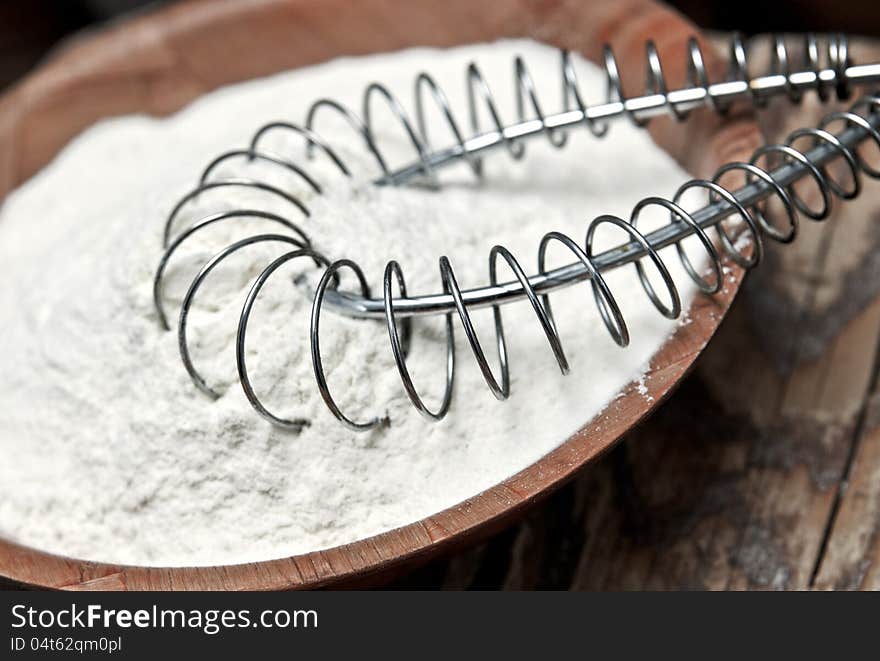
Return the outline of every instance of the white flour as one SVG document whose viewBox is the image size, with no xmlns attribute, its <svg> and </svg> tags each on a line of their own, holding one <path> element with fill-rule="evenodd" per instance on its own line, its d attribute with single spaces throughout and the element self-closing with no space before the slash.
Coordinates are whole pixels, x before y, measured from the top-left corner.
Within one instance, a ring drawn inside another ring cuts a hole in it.
<svg viewBox="0 0 880 661">
<path fill-rule="evenodd" d="M 513 121 L 512 57 L 524 53 L 550 110 L 558 107 L 557 53 L 526 41 L 440 52 L 424 50 L 334 62 L 220 90 L 168 120 L 128 117 L 106 121 L 86 132 L 43 171 L 5 201 L 0 217 L 0 344 L 3 348 L 0 448 L 0 534 L 23 544 L 92 560 L 159 565 L 232 563 L 278 557 L 345 543 L 417 520 L 471 496 L 536 461 L 602 409 L 628 381 L 639 378 L 649 359 L 675 326 L 653 310 L 630 267 L 608 278 L 632 331 L 632 345 L 617 349 L 600 322 L 587 284 L 557 293 L 552 302 L 573 374 L 563 378 L 528 303 L 505 307 L 513 396 L 497 403 L 483 382 L 459 328 L 457 389 L 448 419 L 431 425 L 411 407 L 399 382 L 383 324 L 324 316 L 322 343 L 330 386 L 343 410 L 356 420 L 388 412 L 392 427 L 368 434 L 347 432 L 326 410 L 315 387 L 307 340 L 310 299 L 290 283 L 289 274 L 309 267 L 298 265 L 273 277 L 256 307 L 249 335 L 249 367 L 263 400 L 279 415 L 308 417 L 312 424 L 299 436 L 270 427 L 249 407 L 237 382 L 232 340 L 243 297 L 255 275 L 285 247 L 258 247 L 240 252 L 206 282 L 189 325 L 195 363 L 224 396 L 211 402 L 192 386 L 179 360 L 175 332 L 160 332 L 150 297 L 164 217 L 212 157 L 231 147 L 243 147 L 255 129 L 270 119 L 302 120 L 310 100 L 329 95 L 358 108 L 362 88 L 376 78 L 406 96 L 419 69 L 431 70 L 465 120 L 464 66 L 476 58 L 491 81 L 504 116 Z M 264 195 L 229 191 L 204 194 L 175 227 L 221 209 L 246 206 L 282 212 L 301 225 L 328 258 L 352 257 L 361 264 L 376 293 L 388 258 L 401 261 L 410 294 L 440 290 L 437 258 L 448 254 L 463 288 L 488 283 L 488 251 L 496 242 L 508 246 L 529 272 L 535 272 L 538 240 L 548 230 L 561 230 L 582 241 L 588 220 L 601 213 L 628 214 L 634 202 L 646 195 L 670 195 L 687 176 L 640 131 L 620 123 L 601 141 L 578 129 L 561 152 L 533 140 L 523 162 L 513 163 L 503 151 L 487 157 L 487 183 L 478 186 L 465 168 L 447 171 L 444 191 L 377 188 L 361 180 L 375 169 L 344 121 L 329 114 L 318 119 L 317 129 L 344 153 L 359 175 L 352 186 L 324 159 L 309 168 L 328 190 L 319 198 L 288 174 L 266 167 L 260 173 L 296 190 L 313 211 L 310 219 Z M 222 224 L 182 248 L 168 271 L 165 302 L 173 323 L 184 288 L 203 261 L 230 241 L 274 225 L 247 220 Z M 433 319 L 417 327 L 410 364 L 415 383 L 433 408 L 443 383 L 442 323 Z M 301 160 L 302 145 L 277 133 L 264 146 Z M 488 356 L 495 358 L 490 312 L 474 313 Z M 663 253 L 687 303 L 694 292 L 669 249 Z M 591 99 L 603 85 L 599 72 L 583 63 L 579 75 Z M 251 166 L 232 161 L 222 173 L 244 175 Z M 571 260 L 562 247 L 551 251 L 554 266 Z M 404 145 L 399 126 L 381 144 Z M 439 122 L 431 134 L 435 144 L 449 141 Z"/>
</svg>

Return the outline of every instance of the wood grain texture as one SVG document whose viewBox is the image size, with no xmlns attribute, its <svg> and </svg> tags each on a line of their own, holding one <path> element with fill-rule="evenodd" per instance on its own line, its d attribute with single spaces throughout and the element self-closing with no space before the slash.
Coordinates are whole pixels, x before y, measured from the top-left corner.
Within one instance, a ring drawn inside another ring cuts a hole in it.
<svg viewBox="0 0 880 661">
<path fill-rule="evenodd" d="M 880 589 L 880 385 L 877 380 L 880 337 L 880 183 L 866 178 L 861 198 L 841 205 L 825 223 L 804 222 L 794 245 L 768 245 L 765 262 L 748 277 L 725 322 L 684 383 L 655 415 L 518 525 L 473 551 L 430 565 L 396 582 L 394 587 L 624 589 Z M 808 101 L 799 109 L 778 102 L 759 116 L 770 141 L 779 141 L 793 128 L 813 125 L 831 108 Z M 880 59 L 880 43 L 863 41 L 854 45 L 858 62 Z M 863 153 L 875 167 L 880 161 L 880 151 L 872 147 Z M 845 183 L 845 172 L 833 171 Z"/>
<path fill-rule="evenodd" d="M 85 562 L 54 556 L 0 540 L 0 575 L 15 585 L 69 589 L 273 589 L 335 585 L 358 586 L 380 583 L 413 564 L 420 564 L 428 556 L 449 552 L 475 543 L 522 515 L 532 503 L 571 478 L 586 463 L 602 455 L 621 435 L 658 406 L 691 366 L 727 311 L 736 287 L 717 297 L 699 297 L 690 308 L 691 322 L 681 327 L 656 355 L 644 382 L 647 392 L 643 394 L 636 383 L 630 384 L 622 396 L 568 441 L 535 464 L 502 483 L 450 509 L 412 525 L 353 544 L 319 552 L 272 561 L 232 566 L 195 568 L 140 568 Z M 742 275 L 734 270 L 736 284 Z"/>
<path fill-rule="evenodd" d="M 43 166 L 69 139 L 100 117 L 137 111 L 162 114 L 174 111 L 204 92 L 225 83 L 346 54 L 356 54 L 420 44 L 449 45 L 504 36 L 536 35 L 552 43 L 576 48 L 592 55 L 596 40 L 607 36 L 619 50 L 623 71 L 643 72 L 642 52 L 644 39 L 655 31 L 663 37 L 658 46 L 671 62 L 681 57 L 686 39 L 696 30 L 673 12 L 645 0 L 622 3 L 515 2 L 475 3 L 458 0 L 442 3 L 367 0 L 356 4 L 307 0 L 236 2 L 187 2 L 74 42 L 0 100 L 0 192 L 5 193 Z M 86 562 L 49 555 L 0 540 L 0 575 L 13 585 L 74 589 L 264 589 L 375 584 L 435 555 L 466 547 L 522 516 L 536 501 L 574 476 L 583 465 L 596 459 L 659 404 L 686 373 L 720 323 L 741 282 L 742 273 L 733 267 L 725 292 L 713 298 L 699 297 L 690 310 L 690 319 L 655 356 L 645 382 L 647 397 L 633 384 L 603 414 L 541 461 L 484 493 L 415 524 L 347 546 L 274 561 L 232 566 L 193 568 L 138 568 Z M 723 125 L 708 113 L 696 112 L 688 135 L 699 143 L 684 140 L 681 127 L 661 120 L 651 127 L 652 135 L 690 170 L 699 173 L 735 155 L 744 155 L 758 139 L 757 126 L 736 116 Z M 592 510 L 583 526 L 604 530 L 606 525 Z M 683 70 L 669 70 L 670 85 L 682 84 Z M 625 549 L 604 556 L 618 568 Z M 707 49 L 707 65 L 714 70 L 717 56 Z M 519 540 L 516 553 L 529 554 L 528 544 Z M 585 573 L 578 584 L 592 585 Z M 616 480 L 604 488 L 618 489 Z"/>
</svg>

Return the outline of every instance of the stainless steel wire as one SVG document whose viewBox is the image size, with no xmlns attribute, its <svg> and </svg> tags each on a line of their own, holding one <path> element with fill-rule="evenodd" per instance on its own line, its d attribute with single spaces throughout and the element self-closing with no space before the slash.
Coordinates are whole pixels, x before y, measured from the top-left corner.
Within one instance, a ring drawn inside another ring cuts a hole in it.
<svg viewBox="0 0 880 661">
<path fill-rule="evenodd" d="M 651 42 L 646 43 L 647 85 L 642 96 L 626 97 L 613 53 L 605 48 L 606 101 L 595 106 L 585 103 L 570 53 L 561 53 L 562 111 L 549 115 L 523 59 L 514 59 L 516 118 L 511 125 L 502 119 L 489 84 L 475 63 L 466 68 L 469 138 L 439 84 L 424 71 L 415 78 L 415 121 L 389 89 L 377 82 L 365 89 L 360 116 L 333 99 L 318 99 L 309 109 L 304 126 L 276 121 L 259 128 L 247 149 L 224 152 L 204 170 L 197 187 L 183 197 L 167 217 L 163 237 L 164 251 L 153 285 L 158 322 L 169 328 L 163 304 L 163 274 L 173 253 L 198 230 L 221 220 L 251 216 L 280 223 L 290 234 L 261 234 L 247 237 L 225 248 L 202 267 L 183 300 L 178 321 L 178 337 L 182 361 L 197 388 L 212 396 L 219 395 L 195 369 L 188 347 L 186 323 L 195 295 L 210 272 L 228 256 L 253 244 L 268 242 L 292 245 L 295 249 L 277 258 L 256 278 L 243 307 L 236 338 L 236 358 L 241 386 L 254 409 L 272 424 L 299 431 L 308 420 L 283 418 L 269 411 L 254 390 L 246 364 L 246 334 L 255 301 L 269 277 L 286 263 L 304 256 L 325 270 L 314 291 L 309 342 L 317 387 L 331 414 L 352 430 L 363 431 L 390 424 L 386 414 L 358 421 L 341 412 L 326 383 L 320 345 L 320 322 L 324 307 L 350 317 L 384 319 L 401 383 L 413 406 L 428 419 L 441 420 L 450 410 L 456 364 L 454 326 L 457 318 L 489 390 L 500 400 L 510 395 L 509 365 L 501 309 L 504 303 L 527 298 L 563 374 L 570 369 L 554 319 L 549 294 L 563 287 L 588 281 L 603 323 L 618 346 L 627 346 L 631 333 L 602 272 L 632 264 L 648 299 L 661 315 L 674 320 L 681 313 L 681 298 L 659 251 L 673 245 L 688 276 L 708 295 L 718 291 L 722 282 L 722 260 L 725 256 L 745 269 L 755 267 L 762 258 L 764 237 L 787 244 L 797 236 L 799 213 L 818 221 L 829 216 L 832 196 L 847 200 L 860 194 L 860 174 L 880 178 L 880 171 L 865 162 L 856 149 L 863 140 L 872 139 L 880 149 L 880 96 L 861 98 L 850 110 L 829 113 L 816 128 L 794 130 L 784 143 L 758 148 L 748 162 L 727 163 L 709 180 L 694 179 L 684 183 L 669 199 L 653 197 L 640 200 L 627 219 L 602 214 L 588 224 L 584 242 L 557 232 L 547 233 L 538 246 L 538 273 L 528 276 L 513 253 L 496 245 L 489 254 L 489 285 L 462 290 L 448 257 L 439 257 L 441 293 L 416 296 L 407 295 L 404 273 L 396 261 L 389 262 L 384 272 L 382 297 L 373 297 L 362 269 L 350 258 L 332 261 L 314 251 L 307 235 L 287 217 L 251 209 L 213 214 L 174 234 L 174 226 L 184 207 L 208 189 L 243 185 L 285 200 L 307 217 L 310 210 L 294 194 L 258 180 L 210 177 L 221 163 L 234 158 L 260 161 L 293 172 L 316 194 L 324 189 L 306 170 L 286 157 L 260 149 L 260 142 L 269 131 L 284 130 L 303 137 L 309 159 L 319 149 L 346 177 L 351 175 L 348 165 L 314 129 L 319 115 L 331 111 L 346 119 L 380 171 L 376 185 L 394 185 L 416 180 L 440 185 L 439 171 L 449 164 L 465 161 L 477 176 L 483 175 L 483 154 L 501 147 L 514 158 L 524 157 L 526 140 L 542 135 L 558 149 L 567 143 L 567 132 L 582 124 L 596 136 L 605 136 L 612 121 L 625 117 L 639 126 L 663 112 L 683 121 L 692 109 L 705 105 L 722 114 L 741 99 L 761 107 L 770 97 L 782 94 L 797 104 L 810 89 L 826 100 L 832 91 L 844 99 L 853 85 L 880 81 L 880 64 L 854 66 L 849 60 L 847 39 L 839 34 L 826 38 L 822 50 L 815 35 L 805 36 L 803 66 L 796 71 L 784 40 L 774 37 L 769 74 L 750 78 L 745 44 L 737 36 L 731 41 L 729 80 L 711 83 L 697 41 L 688 42 L 688 88 L 669 91 L 657 51 Z M 413 316 L 444 314 L 446 331 L 446 377 L 441 402 L 433 409 L 424 402 L 407 369 Z M 378 100 L 402 126 L 416 157 L 410 165 L 391 170 L 374 126 L 374 105 Z M 492 307 L 499 374 L 493 372 L 469 315 L 473 309 Z M 435 149 L 428 138 L 427 104 L 435 104 L 454 139 L 451 146 Z M 601 225 L 610 225 L 627 234 L 627 242 L 596 254 L 594 236 Z M 639 215 L 652 205 L 669 213 L 669 223 L 647 234 L 638 229 Z M 707 255 L 708 272 L 700 273 L 682 247 L 683 239 L 694 235 Z M 820 192 L 821 207 L 811 209 L 793 187 L 804 177 L 811 178 Z M 547 249 L 558 242 L 574 255 L 574 263 L 546 270 Z M 773 196 L 785 210 L 786 224 L 777 227 L 766 216 L 760 204 Z M 684 210 L 681 199 L 689 190 L 704 190 L 707 204 L 694 211 Z M 830 176 L 825 166 L 836 160 L 845 163 L 851 176 L 847 186 Z M 749 247 L 743 250 L 725 221 L 733 216 L 747 236 Z M 340 290 L 341 271 L 351 272 L 360 284 L 357 292 Z M 503 258 L 515 279 L 498 282 L 497 258 Z M 732 173 L 742 174 L 744 184 L 735 190 L 720 182 Z M 658 293 L 646 272 L 649 265 L 663 285 Z M 480 123 L 480 106 L 492 125 L 484 131 Z M 826 129 L 837 121 L 845 127 L 835 135 Z M 710 229 L 718 234 L 717 247 L 707 233 Z"/>
<path fill-rule="evenodd" d="M 553 317 L 549 296 L 552 291 L 585 280 L 589 281 L 600 317 L 615 342 L 622 347 L 629 343 L 630 331 L 601 272 L 632 263 L 648 299 L 662 316 L 673 319 L 681 315 L 680 295 L 658 250 L 674 244 L 686 272 L 703 291 L 711 294 L 720 288 L 723 258 L 705 232 L 710 226 L 717 231 L 723 253 L 742 268 L 751 269 L 761 261 L 764 237 L 784 243 L 795 239 L 799 210 L 815 220 L 822 220 L 830 214 L 830 194 L 849 200 L 861 190 L 860 175 L 877 176 L 877 172 L 865 164 L 855 149 L 862 139 L 871 137 L 880 149 L 880 113 L 872 111 L 867 118 L 851 112 L 829 114 L 820 125 L 840 120 L 855 127 L 835 136 L 820 128 L 794 130 L 783 145 L 770 145 L 758 149 L 748 163 L 730 163 L 720 167 L 711 180 L 691 180 L 682 185 L 670 200 L 654 197 L 641 200 L 627 219 L 603 214 L 589 223 L 584 244 L 556 231 L 547 234 L 539 244 L 538 275 L 526 276 L 515 257 L 502 246 L 495 246 L 490 253 L 490 286 L 462 291 L 447 257 L 440 257 L 440 272 L 444 287 L 443 294 L 395 299 L 389 295 L 389 274 L 404 277 L 398 266 L 385 272 L 385 297 L 372 300 L 365 288 L 357 301 L 332 288 L 329 281 L 322 282 L 314 298 L 310 339 L 314 355 L 320 356 L 318 324 L 323 303 L 334 294 L 338 309 L 344 305 L 361 305 L 358 316 L 378 316 L 379 306 L 389 328 L 415 314 L 445 314 L 448 322 L 452 311 L 458 316 L 468 343 L 489 390 L 500 400 L 510 395 L 509 365 L 501 318 L 502 304 L 522 298 L 529 299 L 563 374 L 569 369 Z M 479 307 L 491 307 L 495 318 L 496 349 L 501 379 L 494 375 L 470 317 L 470 311 Z M 608 223 L 628 233 L 631 241 L 597 255 L 592 251 L 596 228 Z M 668 210 L 671 223 L 647 235 L 636 229 L 640 212 L 649 205 L 658 205 Z M 712 280 L 697 271 L 681 246 L 683 237 L 697 235 L 707 255 Z M 579 261 L 554 271 L 545 271 L 546 248 L 553 241 L 562 242 Z M 807 206 L 793 190 L 793 184 L 805 175 L 812 176 L 821 193 L 822 205 L 818 211 Z M 773 194 L 783 207 L 788 223 L 784 231 L 773 226 L 758 209 L 758 204 Z M 690 214 L 680 206 L 681 198 L 688 189 L 706 189 L 710 204 Z M 425 414 L 425 404 L 416 391 L 398 349 L 393 349 L 408 396 L 416 409 Z M 738 249 L 734 238 L 720 222 L 734 214 L 749 235 L 748 248 Z M 848 168 L 852 184 L 846 189 L 826 172 L 824 165 L 835 158 L 842 159 Z M 736 190 L 728 190 L 719 183 L 725 173 L 742 171 L 749 183 Z M 503 255 L 517 278 L 500 286 L 497 282 L 497 256 Z M 646 274 L 643 263 L 646 258 L 656 270 L 666 291 L 661 297 Z M 788 160 L 784 165 L 766 171 L 755 163 L 773 153 Z M 880 110 L 880 96 L 870 96 L 855 105 Z M 798 151 L 791 144 L 810 137 L 816 146 L 807 152 Z M 389 421 L 377 418 L 353 428 L 368 429 Z M 448 364 L 454 366 L 454 343 L 449 339 Z M 322 393 L 332 401 L 321 374 Z M 445 394 L 441 413 L 448 409 L 448 398 Z M 336 408 L 337 417 L 347 422 Z"/>
</svg>

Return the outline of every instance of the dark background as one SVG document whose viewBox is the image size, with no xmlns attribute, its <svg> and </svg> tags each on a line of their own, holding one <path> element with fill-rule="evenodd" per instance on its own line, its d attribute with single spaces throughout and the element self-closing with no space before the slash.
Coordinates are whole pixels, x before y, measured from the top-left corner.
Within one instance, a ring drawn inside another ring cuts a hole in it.
<svg viewBox="0 0 880 661">
<path fill-rule="evenodd" d="M 761 2 L 750 0 L 708 2 L 704 0 L 674 0 L 669 3 L 677 7 L 701 27 L 709 29 L 739 30 L 747 34 L 772 31 L 802 32 L 807 31 L 825 32 L 842 31 L 852 34 L 880 36 L 880 0 L 843 0 L 836 2 L 817 0 L 773 0 Z M 70 33 L 113 18 L 126 12 L 164 3 L 160 0 L 0 0 L 0 89 L 6 87 L 34 66 L 53 45 Z"/>
<path fill-rule="evenodd" d="M 864 420 L 880 421 L 880 385 L 875 380 L 834 395 L 834 389 L 858 380 L 853 356 L 863 355 L 862 362 L 874 360 L 880 323 L 861 318 L 855 332 L 833 342 L 845 321 L 824 322 L 824 307 L 814 307 L 811 295 L 791 302 L 774 293 L 789 290 L 778 283 L 809 273 L 812 281 L 843 282 L 829 309 L 878 296 L 880 234 L 852 233 L 869 241 L 865 259 L 854 266 L 843 257 L 855 244 L 841 244 L 831 258 L 812 264 L 810 241 L 794 244 L 807 246 L 799 261 L 764 263 L 701 360 L 708 368 L 689 377 L 652 419 L 572 483 L 554 493 L 521 524 L 509 528 L 475 550 L 431 563 L 393 583 L 394 588 L 473 587 L 633 589 L 812 587 L 845 589 L 876 586 L 877 578 L 865 578 L 876 554 L 880 528 L 869 500 L 880 473 L 857 469 L 863 447 L 869 460 L 876 427 L 864 427 Z M 739 30 L 745 33 L 816 31 L 880 37 L 880 1 L 754 0 L 672 0 L 673 4 L 704 29 Z M 64 36 L 131 11 L 160 3 L 155 0 L 0 0 L 0 90 L 24 75 Z M 792 370 L 779 377 L 762 349 L 768 335 L 775 340 L 765 345 L 816 363 L 822 352 L 824 371 Z M 803 394 L 786 400 L 787 413 L 757 426 L 746 413 L 757 397 L 782 397 L 790 388 Z M 847 220 L 880 229 L 880 216 L 861 211 Z M 729 391 L 738 383 L 729 412 L 712 393 Z M 825 400 L 803 385 L 815 382 L 832 386 Z M 751 318 L 770 309 L 781 322 L 769 324 Z M 712 372 L 724 381 L 724 388 L 707 386 Z M 875 335 L 868 334 L 865 323 L 876 323 Z M 752 335 L 753 328 L 763 329 L 763 340 Z M 580 577 L 580 566 L 591 567 Z M 732 458 L 743 457 L 741 468 Z"/>
</svg>

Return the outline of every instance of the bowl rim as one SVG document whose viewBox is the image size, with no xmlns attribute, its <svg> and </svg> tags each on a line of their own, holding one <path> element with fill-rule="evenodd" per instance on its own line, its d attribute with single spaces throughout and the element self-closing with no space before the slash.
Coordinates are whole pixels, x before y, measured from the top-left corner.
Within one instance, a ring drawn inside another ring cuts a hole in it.
<svg viewBox="0 0 880 661">
<path fill-rule="evenodd" d="M 644 379 L 629 383 L 618 397 L 559 446 L 519 472 L 468 499 L 421 520 L 352 543 L 293 556 L 240 564 L 184 567 L 135 566 L 84 560 L 46 552 L 0 537 L 0 584 L 34 588 L 120 590 L 225 589 L 252 590 L 366 586 L 444 552 L 475 543 L 502 527 L 607 451 L 660 404 L 688 372 L 724 317 L 742 282 L 744 271 L 725 258 L 725 281 L 722 291 L 711 297 L 697 293 L 687 312 L 687 323 L 680 324 L 653 357 Z M 72 138 L 98 118 L 136 111 L 163 114 L 179 108 L 218 85 L 261 74 L 264 61 L 235 69 L 228 80 L 200 80 L 201 86 L 185 86 L 186 80 L 162 75 L 180 70 L 174 49 L 163 51 L 156 35 L 164 29 L 181 39 L 232 25 L 231 18 L 240 21 L 251 10 L 243 4 L 223 3 L 189 6 L 185 3 L 76 39 L 0 97 L 0 198 L 38 170 Z M 275 30 L 282 44 L 288 42 L 284 21 L 296 20 L 306 30 L 306 16 L 288 14 L 283 2 L 266 3 L 252 25 Z M 279 50 L 278 57 L 287 60 L 269 63 L 270 67 L 294 66 L 291 51 Z M 132 89 L 132 80 L 140 82 L 145 89 Z M 52 131 L 40 131 L 40 122 L 51 127 Z"/>
<path fill-rule="evenodd" d="M 455 505 L 406 525 L 344 545 L 280 558 L 238 564 L 170 567 L 129 565 L 77 559 L 42 551 L 0 537 L 0 576 L 16 586 L 54 589 L 189 590 L 260 590 L 366 586 L 396 570 L 400 571 L 443 553 L 481 541 L 572 478 L 583 467 L 599 458 L 660 404 L 683 379 L 723 319 L 738 290 L 745 271 L 725 259 L 726 285 L 713 298 L 700 293 L 694 297 L 685 319 L 652 357 L 649 370 L 642 379 L 631 381 L 609 405 L 556 448 L 507 479 Z"/>
</svg>

